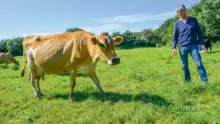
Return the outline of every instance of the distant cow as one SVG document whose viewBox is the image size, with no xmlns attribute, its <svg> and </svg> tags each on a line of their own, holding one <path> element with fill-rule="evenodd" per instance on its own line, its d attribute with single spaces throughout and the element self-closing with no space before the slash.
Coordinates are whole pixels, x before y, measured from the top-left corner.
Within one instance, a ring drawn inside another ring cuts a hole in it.
<svg viewBox="0 0 220 124">
<path fill-rule="evenodd" d="M 7 52 L 0 52 L 0 64 L 4 64 L 5 62 L 5 67 L 7 67 L 7 64 L 13 63 L 18 66 L 19 66 L 19 62 L 15 60 L 12 54 Z"/>
<path fill-rule="evenodd" d="M 110 65 L 115 65 L 120 63 L 120 58 L 116 54 L 114 49 L 116 44 L 122 43 L 123 39 L 120 35 L 113 38 L 111 38 L 107 32 L 103 32 L 100 36 L 94 36 L 93 34 L 83 31 L 79 31 L 77 32 L 67 32 L 65 33 L 46 36 L 30 36 L 25 38 L 23 42 L 23 48 L 24 62 L 22 67 L 21 76 L 24 76 L 25 67 L 25 63 L 26 59 L 29 70 L 28 70 L 30 81 L 34 90 L 35 98 L 39 99 L 41 93 L 39 83 L 40 78 L 43 78 L 45 74 L 60 74 L 69 73 L 70 81 L 70 89 L 69 98 L 73 100 L 73 94 L 74 88 L 76 84 L 76 77 L 77 71 L 91 78 L 97 87 L 100 93 L 104 93 L 101 87 L 98 79 L 95 72 L 96 64 L 100 59 L 104 61 Z"/>
<path fill-rule="evenodd" d="M 211 42 L 208 38 L 207 36 L 204 37 L 205 41 L 205 46 L 207 53 L 209 48 L 210 48 L 210 52 L 212 52 L 212 46 Z"/>
</svg>

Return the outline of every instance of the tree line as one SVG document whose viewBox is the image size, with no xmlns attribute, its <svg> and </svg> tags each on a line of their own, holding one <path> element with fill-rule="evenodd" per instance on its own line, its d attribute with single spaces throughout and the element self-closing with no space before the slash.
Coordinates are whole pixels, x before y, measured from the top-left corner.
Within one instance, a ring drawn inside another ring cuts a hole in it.
<svg viewBox="0 0 220 124">
<path fill-rule="evenodd" d="M 145 30 L 141 32 L 134 32 L 126 31 L 122 34 L 118 32 L 113 32 L 111 36 L 110 34 L 111 37 L 118 36 L 123 36 L 124 40 L 124 42 L 116 47 L 119 49 L 128 49 L 138 47 L 149 47 L 162 46 L 159 41 L 160 41 L 159 37 L 151 30 Z M 0 41 L 0 52 L 9 52 L 13 54 L 15 56 L 22 55 L 23 49 L 22 43 L 24 38 L 22 37 L 16 37 L 18 38 L 9 39 L 5 39 Z M 66 32 L 72 32 L 84 30 L 76 27 L 74 28 L 68 28 L 67 27 Z M 161 45 L 158 45 L 159 43 Z"/>
<path fill-rule="evenodd" d="M 4 39 L 0 41 L 0 52 L 9 52 L 15 56 L 22 55 L 23 53 L 23 47 L 22 43 L 24 38 L 22 37 L 16 37 L 18 38 L 8 39 Z"/>
<path fill-rule="evenodd" d="M 132 32 L 128 30 L 123 33 L 117 32 L 112 32 L 111 37 L 117 36 L 121 36 L 124 37 L 124 42 L 121 44 L 117 46 L 117 48 L 122 49 L 128 49 L 140 47 L 156 47 L 165 46 L 163 45 L 171 46 L 172 41 L 171 43 L 173 31 L 174 22 L 178 20 L 177 16 L 168 19 L 161 24 L 156 30 L 148 29 L 144 29 L 143 31 L 139 32 Z M 192 7 L 187 9 L 187 12 L 188 16 L 192 16 L 197 18 L 200 25 L 204 34 L 205 35 L 213 42 L 220 42 L 220 0 L 202 0 L 197 4 L 193 5 Z M 10 52 L 14 55 L 22 55 L 23 50 L 22 45 L 23 37 L 16 37 L 18 38 L 9 39 L 5 39 L 0 41 L 0 52 Z M 77 27 L 73 27 L 75 28 L 67 28 L 65 32 L 73 32 L 82 30 L 84 30 Z"/>
<path fill-rule="evenodd" d="M 153 47 L 166 45 L 160 42 L 161 40 L 159 36 L 153 31 L 150 29 L 144 29 L 143 31 L 139 32 L 132 32 L 128 30 L 121 34 L 120 32 L 114 32 L 109 36 L 113 37 L 118 36 L 122 36 L 124 38 L 124 42 L 118 46 L 117 46 L 118 48 L 127 49 L 139 47 Z M 70 32 L 80 31 L 84 30 L 77 27 L 73 28 L 67 28 L 66 32 Z"/>
</svg>

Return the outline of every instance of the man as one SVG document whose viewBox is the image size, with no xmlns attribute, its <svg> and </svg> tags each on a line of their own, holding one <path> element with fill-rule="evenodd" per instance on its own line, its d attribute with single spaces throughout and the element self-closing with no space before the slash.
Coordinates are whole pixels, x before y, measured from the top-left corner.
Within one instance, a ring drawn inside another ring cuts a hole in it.
<svg viewBox="0 0 220 124">
<path fill-rule="evenodd" d="M 198 23 L 197 19 L 193 17 L 187 16 L 186 11 L 186 9 L 184 5 L 178 5 L 176 9 L 176 11 L 179 17 L 179 20 L 175 22 L 174 27 L 173 37 L 172 42 L 172 54 L 177 55 L 176 46 L 178 42 L 180 57 L 182 65 L 183 73 L 185 81 L 187 82 L 191 80 L 190 72 L 188 66 L 188 54 L 190 54 L 195 63 L 201 80 L 203 84 L 206 84 L 207 82 L 207 76 L 206 71 L 202 63 L 200 54 L 198 48 L 198 44 L 197 37 L 198 36 L 201 42 L 200 43 L 201 47 L 199 48 L 200 50 L 204 50 L 205 49 L 204 42 L 204 38 L 202 32 Z"/>
</svg>

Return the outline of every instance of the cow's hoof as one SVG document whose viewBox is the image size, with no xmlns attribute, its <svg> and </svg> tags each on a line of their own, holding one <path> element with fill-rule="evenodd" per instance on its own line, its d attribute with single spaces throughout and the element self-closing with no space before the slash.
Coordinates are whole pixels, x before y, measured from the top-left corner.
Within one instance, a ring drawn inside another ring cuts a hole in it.
<svg viewBox="0 0 220 124">
<path fill-rule="evenodd" d="M 101 94 L 104 94 L 105 92 L 103 90 L 98 92 Z"/>
<path fill-rule="evenodd" d="M 37 100 L 40 100 L 41 96 L 42 95 L 36 94 L 35 97 Z"/>
<path fill-rule="evenodd" d="M 36 99 L 39 100 L 41 99 L 40 96 L 37 96 Z"/>
</svg>

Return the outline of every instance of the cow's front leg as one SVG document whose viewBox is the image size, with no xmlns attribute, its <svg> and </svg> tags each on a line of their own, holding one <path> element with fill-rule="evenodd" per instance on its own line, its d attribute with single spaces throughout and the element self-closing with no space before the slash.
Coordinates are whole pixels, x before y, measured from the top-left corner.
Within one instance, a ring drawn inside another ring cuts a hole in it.
<svg viewBox="0 0 220 124">
<path fill-rule="evenodd" d="M 94 82 L 96 86 L 101 94 L 105 93 L 104 92 L 100 85 L 99 81 L 95 72 L 89 76 L 92 80 L 93 82 L 93 84 Z"/>
<path fill-rule="evenodd" d="M 40 99 L 40 95 L 37 90 L 36 83 L 35 84 L 36 73 L 35 66 L 33 60 L 31 61 L 29 58 L 28 64 L 29 70 L 30 68 L 29 73 L 29 77 L 30 79 L 29 80 L 31 84 L 34 91 L 34 93 L 35 97 L 39 100 Z"/>
<path fill-rule="evenodd" d="M 30 82 L 34 91 L 34 93 L 35 97 L 39 100 L 40 99 L 40 95 L 37 90 L 35 83 L 35 79 L 32 75 L 31 78 Z"/>
<path fill-rule="evenodd" d="M 4 68 L 7 68 L 7 64 L 6 62 Z"/>
<path fill-rule="evenodd" d="M 76 84 L 76 72 L 73 70 L 72 69 L 69 73 L 70 79 L 70 89 L 69 98 L 70 100 L 74 100 L 75 99 L 74 96 L 74 88 Z"/>
<path fill-rule="evenodd" d="M 41 93 L 40 87 L 40 83 L 39 80 L 40 82 L 40 77 L 37 77 L 35 84 L 36 86 L 37 91 L 40 96 L 44 94 Z"/>
</svg>

